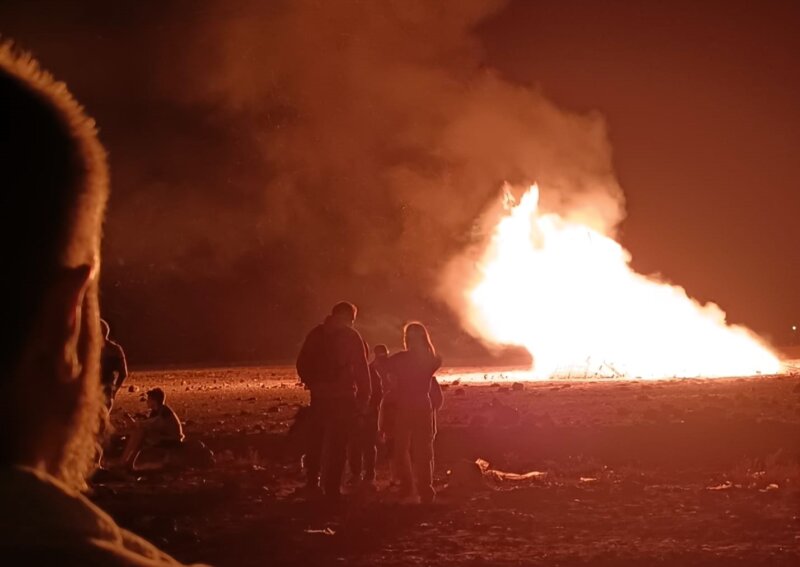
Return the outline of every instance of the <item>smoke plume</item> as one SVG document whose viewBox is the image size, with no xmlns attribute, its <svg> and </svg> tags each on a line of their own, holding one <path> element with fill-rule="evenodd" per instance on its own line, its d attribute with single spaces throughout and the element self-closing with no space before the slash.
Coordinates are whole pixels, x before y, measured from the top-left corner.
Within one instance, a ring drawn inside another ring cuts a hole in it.
<svg viewBox="0 0 800 567">
<path fill-rule="evenodd" d="M 155 19 L 146 4 L 89 3 L 81 14 L 54 2 L 49 26 L 72 29 L 69 54 L 45 32 L 37 53 L 58 72 L 59 58 L 74 71 L 64 78 L 97 119 L 110 150 L 113 191 L 106 232 L 105 309 L 113 324 L 148 329 L 131 349 L 145 358 L 197 359 L 199 355 L 220 359 L 290 357 L 306 329 L 335 301 L 346 297 L 362 307 L 361 325 L 370 342 L 397 342 L 398 323 L 413 317 L 433 323 L 436 338 L 459 334 L 445 307 L 458 292 L 440 281 L 445 266 L 482 236 L 479 220 L 497 202 L 503 182 L 522 185 L 537 180 L 543 189 L 542 208 L 581 218 L 609 233 L 623 216 L 623 198 L 612 169 L 603 118 L 561 110 L 536 89 L 509 82 L 488 65 L 476 29 L 505 5 L 496 0 L 279 1 L 275 2 L 206 0 L 169 3 Z M 113 42 L 102 43 L 114 21 L 126 22 Z M 40 18 L 31 7 L 30 20 Z"/>
<path fill-rule="evenodd" d="M 172 89 L 181 90 L 186 102 L 218 108 L 233 129 L 244 131 L 265 164 L 264 178 L 253 180 L 258 186 L 257 238 L 287 245 L 303 259 L 298 266 L 302 278 L 326 282 L 338 292 L 347 293 L 345 282 L 364 276 L 384 283 L 388 296 L 406 285 L 431 295 L 443 265 L 474 237 L 476 220 L 497 199 L 502 181 L 541 183 L 543 208 L 582 218 L 608 234 L 623 215 L 622 194 L 613 174 L 604 124 L 600 115 L 577 115 L 558 108 L 536 90 L 508 82 L 486 65 L 473 29 L 502 6 L 502 2 L 482 0 L 436 3 L 424 1 L 324 2 L 305 0 L 265 8 L 262 2 L 239 4 L 232 10 L 226 2 L 212 7 L 196 25 L 182 69 L 191 69 L 198 58 L 206 62 L 202 73 L 176 76 L 181 86 L 164 81 Z"/>
</svg>

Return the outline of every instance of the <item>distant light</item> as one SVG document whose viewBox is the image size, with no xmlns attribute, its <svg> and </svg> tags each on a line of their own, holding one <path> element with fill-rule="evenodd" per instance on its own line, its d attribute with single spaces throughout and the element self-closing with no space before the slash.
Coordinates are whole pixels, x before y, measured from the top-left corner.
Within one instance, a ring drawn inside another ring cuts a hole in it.
<svg viewBox="0 0 800 567">
<path fill-rule="evenodd" d="M 796 325 L 792 325 L 792 331 L 797 331 L 797 327 Z"/>
</svg>

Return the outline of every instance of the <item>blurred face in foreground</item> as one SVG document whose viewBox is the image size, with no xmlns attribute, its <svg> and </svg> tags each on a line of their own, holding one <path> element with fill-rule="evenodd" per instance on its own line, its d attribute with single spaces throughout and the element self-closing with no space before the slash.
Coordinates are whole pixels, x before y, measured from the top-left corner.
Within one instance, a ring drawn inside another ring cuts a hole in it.
<svg viewBox="0 0 800 567">
<path fill-rule="evenodd" d="M 4 339 L 0 345 L 0 397 L 4 406 L 0 412 L 0 466 L 21 465 L 42 470 L 73 486 L 82 488 L 94 462 L 96 436 L 103 413 L 99 368 L 101 338 L 98 301 L 98 286 L 101 228 L 107 193 L 107 173 L 104 151 L 97 138 L 94 125 L 62 84 L 55 81 L 28 57 L 15 52 L 7 43 L 0 45 L 0 181 L 0 253 L 5 263 L 2 284 Z"/>
</svg>

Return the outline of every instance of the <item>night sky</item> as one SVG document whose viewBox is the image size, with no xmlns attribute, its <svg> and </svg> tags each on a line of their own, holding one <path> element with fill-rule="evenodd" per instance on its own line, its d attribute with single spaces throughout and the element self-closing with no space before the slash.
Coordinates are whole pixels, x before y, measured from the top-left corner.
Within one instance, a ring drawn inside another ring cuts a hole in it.
<svg viewBox="0 0 800 567">
<path fill-rule="evenodd" d="M 492 202 L 502 181 L 562 181 L 569 198 L 607 199 L 624 205 L 624 214 L 611 215 L 638 271 L 683 285 L 692 296 L 721 305 L 733 322 L 746 324 L 778 345 L 791 342 L 790 325 L 800 321 L 800 168 L 796 159 L 800 151 L 800 2 L 601 2 L 548 1 L 384 2 L 73 2 L 7 1 L 0 4 L 0 33 L 31 52 L 68 86 L 98 122 L 112 167 L 112 197 L 106 229 L 102 298 L 104 311 L 134 364 L 290 361 L 306 331 L 340 298 L 359 304 L 363 331 L 370 342 L 398 343 L 398 325 L 409 318 L 426 321 L 449 360 L 473 360 L 485 351 L 464 333 L 436 289 L 441 267 L 468 243 L 475 219 Z M 548 157 L 516 157 L 513 149 L 523 146 Z"/>
</svg>

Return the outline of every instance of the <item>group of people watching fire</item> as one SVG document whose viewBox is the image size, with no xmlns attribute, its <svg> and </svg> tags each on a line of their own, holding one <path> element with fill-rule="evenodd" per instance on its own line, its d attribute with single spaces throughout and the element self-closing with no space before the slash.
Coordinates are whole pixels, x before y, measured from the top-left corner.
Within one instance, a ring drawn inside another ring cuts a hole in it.
<svg viewBox="0 0 800 567">
<path fill-rule="evenodd" d="M 350 463 L 351 483 L 374 487 L 377 445 L 380 438 L 389 450 L 393 480 L 398 486 L 401 499 L 408 502 L 432 503 L 435 496 L 433 485 L 433 443 L 436 430 L 435 414 L 442 404 L 442 392 L 434 374 L 442 366 L 427 330 L 421 323 L 408 323 L 403 330 L 404 350 L 390 356 L 386 345 L 376 345 L 372 364 L 368 363 L 369 349 L 354 327 L 357 311 L 352 303 L 340 302 L 333 307 L 331 314 L 308 334 L 297 359 L 297 369 L 301 382 L 310 390 L 311 432 L 304 460 L 307 492 L 312 495 L 321 492 L 327 500 L 336 501 L 340 496 L 346 460 Z"/>
<path fill-rule="evenodd" d="M 3 181 L 0 234 L 5 273 L 2 279 L 4 340 L 0 342 L 0 558 L 10 565 L 161 566 L 180 564 L 145 540 L 122 528 L 82 494 L 98 463 L 98 445 L 107 425 L 114 396 L 128 374 L 122 351 L 110 341 L 107 325 L 101 325 L 98 295 L 102 229 L 109 190 L 106 155 L 93 122 L 64 86 L 39 67 L 37 62 L 8 43 L 0 43 L 0 176 Z M 365 343 L 353 326 L 357 309 L 350 303 L 339 303 L 328 319 L 309 334 L 298 360 L 298 372 L 311 394 L 311 412 L 314 429 L 307 451 L 307 487 L 319 491 L 332 500 L 339 498 L 348 444 L 351 448 L 351 470 L 365 483 L 373 481 L 377 430 L 393 444 L 394 473 L 406 497 L 431 503 L 435 410 L 442 396 L 433 374 L 441 364 L 425 328 L 416 322 L 404 328 L 405 350 L 391 357 L 380 347 L 370 370 Z M 165 402 L 164 392 L 156 388 L 146 394 L 150 414 L 136 425 L 122 456 L 123 464 L 132 466 L 147 448 L 169 449 L 184 440 L 180 421 Z"/>
</svg>

